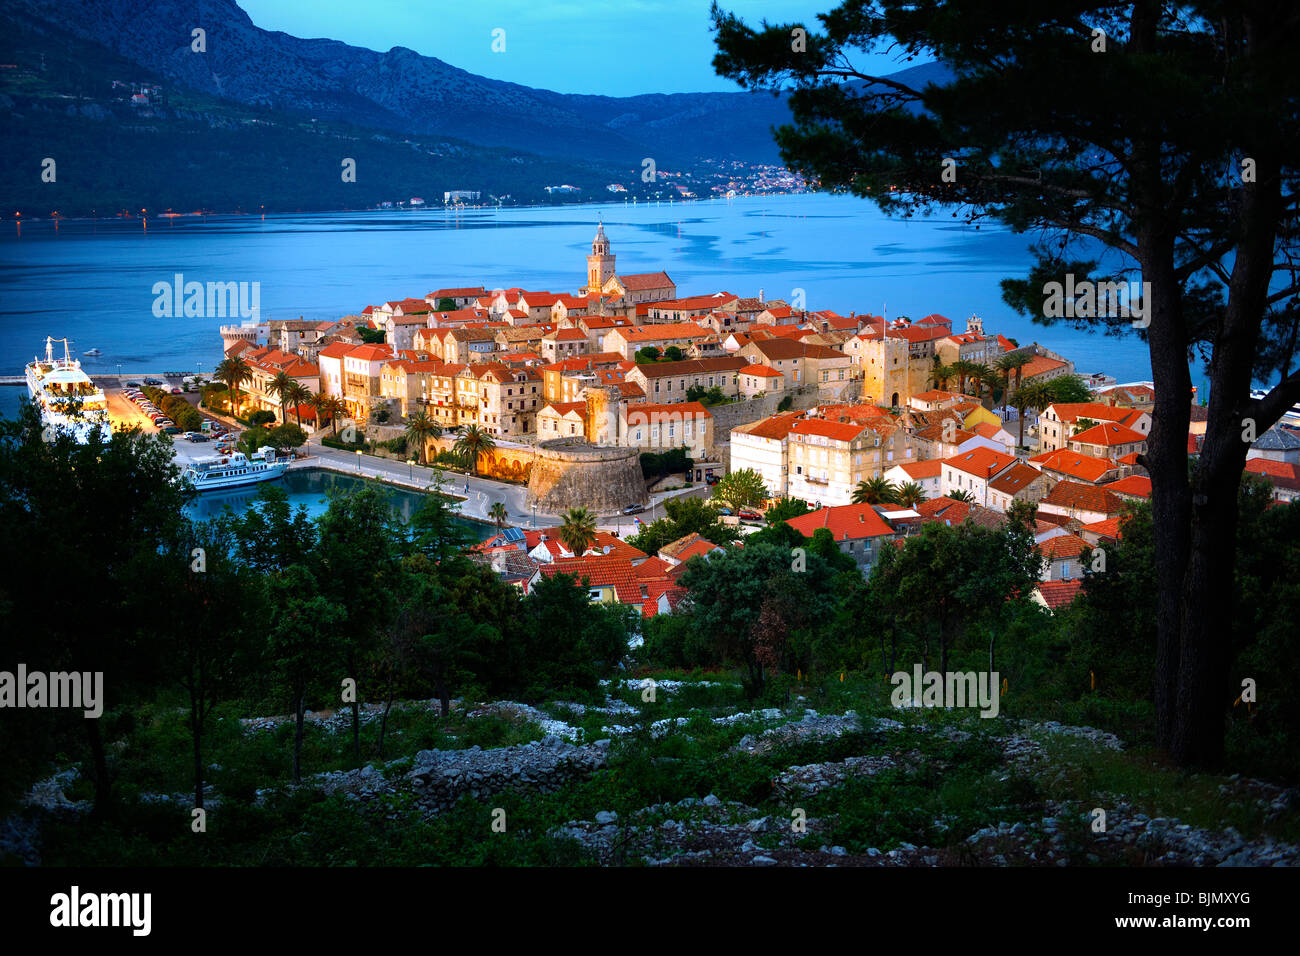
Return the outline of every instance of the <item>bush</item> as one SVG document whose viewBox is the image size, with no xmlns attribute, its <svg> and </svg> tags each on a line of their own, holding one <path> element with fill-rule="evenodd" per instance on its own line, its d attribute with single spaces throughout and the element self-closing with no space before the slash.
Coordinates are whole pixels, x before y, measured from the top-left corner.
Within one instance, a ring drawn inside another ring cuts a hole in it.
<svg viewBox="0 0 1300 956">
<path fill-rule="evenodd" d="M 693 460 L 688 456 L 686 447 L 682 447 L 659 453 L 642 453 L 640 459 L 643 475 L 648 479 L 656 478 L 664 475 L 688 472 L 693 465 Z"/>
<path fill-rule="evenodd" d="M 793 397 L 788 395 L 779 402 L 777 409 L 779 412 L 783 412 L 791 410 L 793 403 Z"/>
<path fill-rule="evenodd" d="M 457 470 L 462 470 L 467 466 L 464 457 L 449 450 L 441 450 L 432 457 L 431 463 L 440 465 L 444 465 Z"/>
<path fill-rule="evenodd" d="M 265 424 L 270 424 L 276 422 L 276 415 L 272 412 L 268 410 L 259 410 L 252 413 L 248 416 L 248 421 L 250 425 L 255 427 Z"/>
<path fill-rule="evenodd" d="M 325 436 L 321 438 L 321 444 L 327 447 L 346 451 L 365 450 L 367 444 L 364 440 L 350 443 L 343 440 L 335 436 Z"/>
</svg>

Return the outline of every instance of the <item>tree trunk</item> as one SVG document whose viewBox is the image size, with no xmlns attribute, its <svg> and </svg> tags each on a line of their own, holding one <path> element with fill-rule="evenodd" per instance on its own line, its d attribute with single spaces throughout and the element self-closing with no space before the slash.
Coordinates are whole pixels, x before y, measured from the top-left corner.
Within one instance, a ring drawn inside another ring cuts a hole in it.
<svg viewBox="0 0 1300 956">
<path fill-rule="evenodd" d="M 361 766 L 361 760 L 359 742 L 359 701 L 354 699 L 351 704 L 354 757 L 357 767 Z"/>
<path fill-rule="evenodd" d="M 201 741 L 202 727 L 202 704 L 191 694 L 191 728 L 193 751 L 195 782 L 195 808 L 203 808 L 203 767 Z"/>
<path fill-rule="evenodd" d="M 1185 579 L 1189 541 L 1190 490 L 1188 486 L 1186 445 L 1190 418 L 1190 379 L 1180 286 L 1173 270 L 1173 243 L 1169 236 L 1158 233 L 1154 224 L 1138 238 L 1144 281 L 1150 282 L 1151 300 L 1146 305 L 1149 320 L 1148 340 L 1155 397 L 1145 462 L 1152 484 L 1152 516 L 1157 595 L 1157 638 L 1154 697 L 1156 714 L 1156 743 L 1161 748 L 1171 747 L 1174 727 L 1174 703 L 1177 693 L 1182 622 L 1181 598 Z"/>
<path fill-rule="evenodd" d="M 91 751 L 95 788 L 95 797 L 91 815 L 98 820 L 106 819 L 111 813 L 112 794 L 105 749 L 99 730 L 98 719 L 83 719 Z"/>
<path fill-rule="evenodd" d="M 386 699 L 384 709 L 381 718 L 381 724 L 378 748 L 378 753 L 380 761 L 384 759 L 384 749 L 386 730 L 386 725 L 393 701 L 390 693 Z"/>
<path fill-rule="evenodd" d="M 1224 320 L 1216 338 L 1206 432 L 1191 491 L 1189 553 L 1181 595 L 1183 615 L 1170 747 L 1174 761 L 1183 766 L 1217 767 L 1223 760 L 1226 704 L 1232 697 L 1227 680 L 1232 654 L 1232 644 L 1238 495 L 1249 442 L 1243 432 L 1243 420 L 1255 414 L 1248 398 L 1254 361 L 1273 268 L 1273 250 L 1282 203 L 1277 158 L 1257 149 L 1250 154 L 1273 173 L 1243 187 L 1240 205 L 1242 237 L 1235 251 Z M 1276 420 L 1271 414 L 1266 421 L 1252 421 L 1257 436 Z M 1190 405 L 1190 381 L 1184 395 L 1185 409 Z"/>
<path fill-rule="evenodd" d="M 300 692 L 295 698 L 295 718 L 296 722 L 294 739 L 293 758 L 293 777 L 296 784 L 301 783 L 301 754 L 304 732 L 304 694 Z"/>
</svg>

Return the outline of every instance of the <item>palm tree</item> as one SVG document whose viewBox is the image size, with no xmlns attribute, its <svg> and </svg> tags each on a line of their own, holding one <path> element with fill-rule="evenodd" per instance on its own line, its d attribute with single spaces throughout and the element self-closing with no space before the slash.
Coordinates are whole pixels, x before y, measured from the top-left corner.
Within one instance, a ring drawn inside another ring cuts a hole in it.
<svg viewBox="0 0 1300 956">
<path fill-rule="evenodd" d="M 252 369 L 245 360 L 238 356 L 234 356 L 222 360 L 216 367 L 213 377 L 227 385 L 234 397 L 231 408 L 233 414 L 238 407 L 239 403 L 239 386 L 252 379 Z"/>
<path fill-rule="evenodd" d="M 976 373 L 977 366 L 973 363 L 966 360 L 959 359 L 951 364 L 952 372 L 959 378 L 959 392 L 966 395 L 966 384 L 968 379 Z"/>
<path fill-rule="evenodd" d="M 915 482 L 907 482 L 897 487 L 895 498 L 897 503 L 909 508 L 914 508 L 926 500 L 925 492 L 921 485 Z"/>
<path fill-rule="evenodd" d="M 988 389 L 990 406 L 992 406 L 994 399 L 994 391 L 1003 384 L 997 370 L 988 366 L 980 365 L 979 381 L 982 386 Z"/>
<path fill-rule="evenodd" d="M 337 419 L 342 415 L 346 414 L 346 405 L 340 398 L 333 396 L 322 396 L 318 395 L 313 402 L 318 414 L 327 416 L 331 423 L 332 434 L 337 435 Z"/>
<path fill-rule="evenodd" d="M 427 440 L 431 437 L 436 438 L 442 435 L 442 426 L 428 415 L 426 411 L 422 410 L 408 418 L 406 433 L 408 439 L 412 440 L 418 445 L 420 464 L 426 464 L 427 448 Z"/>
<path fill-rule="evenodd" d="M 571 508 L 564 514 L 564 518 L 560 531 L 560 539 L 564 546 L 576 556 L 580 556 L 596 543 L 596 516 L 586 508 Z"/>
<path fill-rule="evenodd" d="M 857 485 L 852 496 L 852 504 L 879 504 L 896 503 L 898 490 L 893 484 L 882 477 L 861 480 Z"/>
<path fill-rule="evenodd" d="M 1017 409 L 1019 414 L 1019 445 L 1023 446 L 1023 435 L 1025 411 L 1030 407 L 1040 412 L 1055 401 L 1049 383 L 1039 381 L 1030 383 L 1016 390 L 1014 400 L 1014 405 Z"/>
<path fill-rule="evenodd" d="M 476 475 L 478 459 L 480 455 L 490 452 L 495 448 L 495 440 L 485 431 L 476 425 L 468 425 L 463 428 L 460 436 L 454 444 L 453 452 L 465 460 L 468 468 Z"/>
<path fill-rule="evenodd" d="M 279 400 L 281 409 L 281 423 L 287 422 L 286 401 L 293 384 L 293 379 L 282 369 L 272 379 L 267 388 L 268 392 L 277 396 Z"/>
<path fill-rule="evenodd" d="M 957 489 L 949 492 L 946 497 L 952 500 L 964 502 L 972 504 L 976 503 L 973 493 L 965 489 Z"/>
<path fill-rule="evenodd" d="M 301 428 L 301 408 L 303 404 L 314 404 L 315 394 L 304 384 L 295 380 L 291 385 L 288 391 L 288 399 L 294 405 L 297 423 Z"/>
<path fill-rule="evenodd" d="M 1016 375 L 1018 388 L 1020 371 L 1030 359 L 1023 353 L 1016 352 L 1004 354 L 995 361 L 995 368 L 1004 375 L 1004 404 L 1008 402 L 1012 393 L 1010 379 L 1013 371 Z"/>
<path fill-rule="evenodd" d="M 498 529 L 504 529 L 507 523 L 508 513 L 505 505 L 501 502 L 494 502 L 489 509 L 488 514 L 490 518 L 492 518 Z"/>
<path fill-rule="evenodd" d="M 936 364 L 932 371 L 932 376 L 936 389 L 946 390 L 948 381 L 957 374 L 952 365 L 940 364 L 936 358 Z"/>
</svg>

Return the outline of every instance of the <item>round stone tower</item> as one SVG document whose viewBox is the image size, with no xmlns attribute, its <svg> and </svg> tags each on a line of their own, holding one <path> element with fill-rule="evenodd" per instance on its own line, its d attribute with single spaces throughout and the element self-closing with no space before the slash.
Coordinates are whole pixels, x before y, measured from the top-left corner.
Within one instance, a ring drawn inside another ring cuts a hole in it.
<svg viewBox="0 0 1300 956">
<path fill-rule="evenodd" d="M 536 448 L 528 485 L 528 505 L 556 515 L 570 508 L 585 507 L 597 513 L 610 513 L 631 504 L 647 504 L 648 498 L 639 460 L 639 449 L 594 445 L 577 438 L 560 438 L 540 443 Z"/>
</svg>

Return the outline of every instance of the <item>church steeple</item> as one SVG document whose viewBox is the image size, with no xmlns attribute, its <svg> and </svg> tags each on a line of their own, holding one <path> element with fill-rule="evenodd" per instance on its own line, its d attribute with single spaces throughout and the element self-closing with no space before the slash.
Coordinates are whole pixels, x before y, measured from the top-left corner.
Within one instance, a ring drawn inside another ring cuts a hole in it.
<svg viewBox="0 0 1300 956">
<path fill-rule="evenodd" d="M 615 257 L 610 251 L 610 241 L 603 230 L 603 216 L 598 223 L 598 228 L 592 243 L 592 253 L 587 258 L 588 272 L 586 292 L 590 294 L 599 293 L 609 279 L 615 275 Z"/>
</svg>

